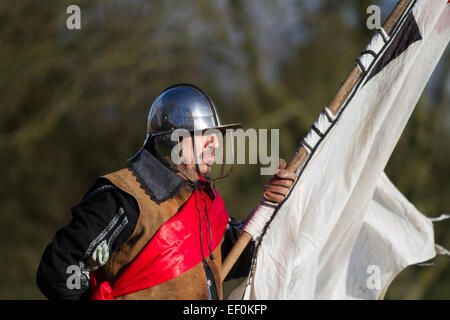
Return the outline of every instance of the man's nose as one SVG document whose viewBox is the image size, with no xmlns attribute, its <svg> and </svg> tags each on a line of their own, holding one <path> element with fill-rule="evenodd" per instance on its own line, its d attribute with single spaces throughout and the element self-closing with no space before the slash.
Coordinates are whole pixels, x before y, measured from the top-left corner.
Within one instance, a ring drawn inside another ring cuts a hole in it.
<svg viewBox="0 0 450 320">
<path fill-rule="evenodd" d="M 212 134 L 208 136 L 208 139 L 206 145 L 207 146 L 211 145 L 212 147 L 217 148 L 219 147 L 219 140 L 216 134 Z"/>
</svg>

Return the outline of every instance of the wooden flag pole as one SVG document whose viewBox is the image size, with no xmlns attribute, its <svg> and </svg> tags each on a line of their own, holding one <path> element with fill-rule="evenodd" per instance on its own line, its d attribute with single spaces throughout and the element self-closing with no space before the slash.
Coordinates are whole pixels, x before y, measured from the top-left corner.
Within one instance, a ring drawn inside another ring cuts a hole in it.
<svg viewBox="0 0 450 320">
<path fill-rule="evenodd" d="M 346 100 L 352 92 L 362 75 L 362 72 L 356 64 L 355 65 L 346 78 L 326 108 L 334 115 L 337 115 Z M 225 259 L 222 265 L 222 281 L 224 280 L 246 247 L 252 239 L 251 235 L 244 231 L 239 238 Z M 413 0 L 400 0 L 383 25 L 383 29 L 386 34 L 390 36 L 394 28 L 402 16 Z M 304 161 L 308 154 L 307 150 L 302 143 L 299 148 L 292 157 L 286 168 L 289 172 L 295 172 Z"/>
</svg>

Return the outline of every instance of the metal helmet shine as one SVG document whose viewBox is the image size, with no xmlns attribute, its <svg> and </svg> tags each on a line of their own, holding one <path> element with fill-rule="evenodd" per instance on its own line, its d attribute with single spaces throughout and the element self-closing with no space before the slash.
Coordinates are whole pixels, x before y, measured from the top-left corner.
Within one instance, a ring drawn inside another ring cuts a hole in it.
<svg viewBox="0 0 450 320">
<path fill-rule="evenodd" d="M 194 85 L 186 83 L 179 83 L 171 86 L 162 91 L 153 102 L 148 115 L 147 124 L 147 136 L 145 141 L 143 147 L 149 149 L 160 161 L 173 170 L 174 166 L 168 159 L 168 154 L 178 142 L 171 139 L 171 134 L 177 129 L 185 129 L 192 133 L 197 132 L 202 132 L 209 129 L 218 129 L 224 134 L 227 129 L 232 129 L 241 128 L 242 124 L 233 124 L 223 125 L 221 122 L 215 106 L 210 97 L 201 89 Z"/>
</svg>

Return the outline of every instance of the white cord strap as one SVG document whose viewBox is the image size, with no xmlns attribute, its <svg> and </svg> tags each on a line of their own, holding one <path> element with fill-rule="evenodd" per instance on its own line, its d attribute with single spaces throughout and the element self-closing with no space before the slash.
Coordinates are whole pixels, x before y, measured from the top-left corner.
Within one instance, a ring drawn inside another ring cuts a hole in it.
<svg viewBox="0 0 450 320">
<path fill-rule="evenodd" d="M 264 228 L 267 223 L 270 219 L 276 207 L 265 201 L 262 201 L 253 211 L 248 218 L 243 230 L 248 233 L 252 236 L 253 240 L 256 240 L 261 235 Z"/>
</svg>

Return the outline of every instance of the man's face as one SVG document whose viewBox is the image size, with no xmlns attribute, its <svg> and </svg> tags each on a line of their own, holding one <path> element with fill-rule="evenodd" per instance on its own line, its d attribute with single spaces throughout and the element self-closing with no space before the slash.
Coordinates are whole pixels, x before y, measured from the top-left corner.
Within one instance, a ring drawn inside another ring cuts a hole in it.
<svg viewBox="0 0 450 320">
<path fill-rule="evenodd" d="M 195 142 L 196 154 L 199 170 L 201 175 L 203 176 L 211 172 L 211 166 L 215 159 L 215 149 L 219 147 L 219 140 L 216 134 L 212 133 L 213 134 L 196 135 L 194 136 Z M 191 178 L 194 173 L 196 173 L 194 157 L 193 146 L 193 137 L 188 137 L 183 139 L 181 152 L 180 154 L 182 163 L 177 166 L 178 170 L 184 173 L 190 173 Z"/>
</svg>

